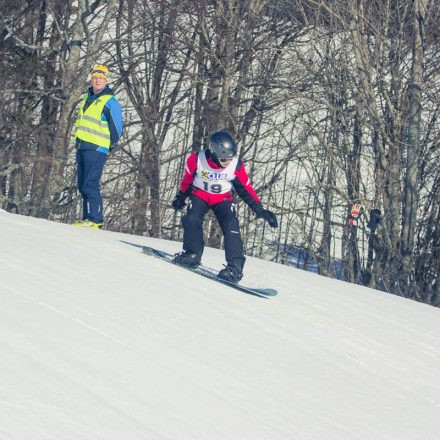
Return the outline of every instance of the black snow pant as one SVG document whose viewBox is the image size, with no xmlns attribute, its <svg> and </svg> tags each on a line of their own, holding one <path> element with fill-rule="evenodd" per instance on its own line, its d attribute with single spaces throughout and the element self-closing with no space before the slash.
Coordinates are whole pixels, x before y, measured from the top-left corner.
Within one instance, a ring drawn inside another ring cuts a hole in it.
<svg viewBox="0 0 440 440">
<path fill-rule="evenodd" d="M 187 209 L 187 213 L 182 218 L 182 223 L 184 228 L 183 245 L 184 252 L 185 251 L 202 255 L 205 243 L 203 236 L 203 225 L 204 217 L 211 208 L 218 221 L 224 236 L 225 255 L 227 263 L 235 264 L 243 268 L 245 260 L 243 252 L 243 242 L 241 236 L 238 219 L 236 213 L 235 207 L 231 201 L 226 201 L 210 206 L 205 201 L 194 195 L 190 195 L 191 201 Z"/>
</svg>

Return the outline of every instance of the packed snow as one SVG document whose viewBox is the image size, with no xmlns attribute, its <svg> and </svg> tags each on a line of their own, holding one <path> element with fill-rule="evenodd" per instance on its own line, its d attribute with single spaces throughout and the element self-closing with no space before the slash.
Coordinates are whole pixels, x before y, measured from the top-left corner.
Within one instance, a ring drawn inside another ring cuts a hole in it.
<svg viewBox="0 0 440 440">
<path fill-rule="evenodd" d="M 253 297 L 142 253 L 142 245 L 153 246 L 171 253 L 180 251 L 182 243 L 90 229 L 0 212 L 0 440 L 229 440 L 440 440 L 440 309 L 392 295 L 255 258 L 247 258 L 243 285 L 277 288 L 279 295 L 270 299 Z M 219 269 L 224 262 L 223 250 L 205 249 L 204 264 Z"/>
</svg>

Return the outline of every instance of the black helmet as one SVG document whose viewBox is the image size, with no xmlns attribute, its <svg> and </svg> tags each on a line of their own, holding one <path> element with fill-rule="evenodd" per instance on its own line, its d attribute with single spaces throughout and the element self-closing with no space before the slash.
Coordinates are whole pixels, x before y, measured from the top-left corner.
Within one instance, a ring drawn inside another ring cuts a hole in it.
<svg viewBox="0 0 440 440">
<path fill-rule="evenodd" d="M 232 159 L 237 153 L 237 147 L 236 143 L 233 138 L 228 132 L 224 131 L 219 131 L 211 135 L 210 140 L 209 148 L 214 155 L 218 159 Z"/>
</svg>

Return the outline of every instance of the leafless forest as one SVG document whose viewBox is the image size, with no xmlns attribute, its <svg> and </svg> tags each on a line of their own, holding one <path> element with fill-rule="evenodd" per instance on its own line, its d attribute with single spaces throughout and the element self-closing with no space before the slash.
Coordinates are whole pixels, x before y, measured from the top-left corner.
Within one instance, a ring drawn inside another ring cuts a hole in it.
<svg viewBox="0 0 440 440">
<path fill-rule="evenodd" d="M 430 304 L 440 306 L 440 168 L 439 164 L 440 48 L 440 0 L 246 0 L 0 0 L 0 70 L 0 207 L 9 211 L 69 223 L 79 218 L 81 202 L 76 190 L 75 155 L 72 131 L 80 98 L 88 85 L 91 66 L 97 62 L 110 66 L 110 84 L 123 107 L 126 134 L 108 161 L 102 181 L 107 230 L 179 240 L 181 236 L 180 215 L 169 206 L 182 176 L 185 157 L 195 149 L 202 149 L 213 130 L 228 129 L 237 139 L 243 160 L 264 205 L 278 214 L 281 228 L 272 231 L 241 202 L 239 212 L 247 254 L 303 267 L 316 263 L 320 274 L 359 283 Z M 223 245 L 215 222 L 206 221 L 206 239 L 209 246 Z M 358 200 L 365 208 L 355 225 L 347 224 L 351 207 Z M 369 221 L 373 210 L 380 210 L 381 217 L 376 229 Z"/>
</svg>

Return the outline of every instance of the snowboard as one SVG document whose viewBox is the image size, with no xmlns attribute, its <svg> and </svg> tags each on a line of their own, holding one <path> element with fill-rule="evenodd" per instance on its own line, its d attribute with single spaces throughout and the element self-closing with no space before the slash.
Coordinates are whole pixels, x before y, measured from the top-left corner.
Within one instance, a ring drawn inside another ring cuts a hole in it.
<svg viewBox="0 0 440 440">
<path fill-rule="evenodd" d="M 175 265 L 184 269 L 212 280 L 247 294 L 263 298 L 269 298 L 278 294 L 277 290 L 270 288 L 249 287 L 224 280 L 218 277 L 218 271 L 202 265 L 195 268 L 191 268 L 179 265 L 173 262 L 174 255 L 165 252 L 148 246 L 142 246 L 142 250 L 144 254 L 152 256 Z"/>
</svg>

